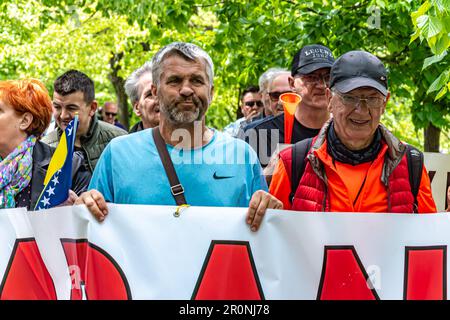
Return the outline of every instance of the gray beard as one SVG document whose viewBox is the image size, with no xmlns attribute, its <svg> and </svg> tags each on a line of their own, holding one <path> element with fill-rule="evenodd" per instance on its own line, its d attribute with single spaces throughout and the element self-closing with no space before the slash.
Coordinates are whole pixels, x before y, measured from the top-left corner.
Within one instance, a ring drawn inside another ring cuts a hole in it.
<svg viewBox="0 0 450 320">
<path fill-rule="evenodd" d="M 164 107 L 160 106 L 160 111 L 164 113 L 169 121 L 175 124 L 189 124 L 201 120 L 202 114 L 200 114 L 200 108 L 197 108 L 193 111 L 178 111 L 178 109 L 174 108 L 170 110 L 168 110 Z"/>
</svg>

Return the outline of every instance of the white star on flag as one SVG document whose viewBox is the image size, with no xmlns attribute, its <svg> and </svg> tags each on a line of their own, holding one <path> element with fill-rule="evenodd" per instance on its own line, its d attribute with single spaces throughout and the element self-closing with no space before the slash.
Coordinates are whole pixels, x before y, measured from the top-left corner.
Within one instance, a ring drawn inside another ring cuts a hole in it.
<svg viewBox="0 0 450 320">
<path fill-rule="evenodd" d="M 41 199 L 41 201 L 43 204 L 43 206 L 47 206 L 50 205 L 50 201 L 49 201 L 50 199 L 45 197 L 45 195 L 42 201 Z"/>
<path fill-rule="evenodd" d="M 72 132 L 72 129 L 74 128 L 70 127 L 68 129 L 68 136 L 71 136 Z"/>
<path fill-rule="evenodd" d="M 59 183 L 58 178 L 57 176 L 53 176 L 55 177 L 51 180 L 54 184 L 55 185 Z"/>
<path fill-rule="evenodd" d="M 48 190 L 45 191 L 48 193 L 49 196 L 56 194 L 54 192 L 55 188 L 49 187 Z"/>
</svg>

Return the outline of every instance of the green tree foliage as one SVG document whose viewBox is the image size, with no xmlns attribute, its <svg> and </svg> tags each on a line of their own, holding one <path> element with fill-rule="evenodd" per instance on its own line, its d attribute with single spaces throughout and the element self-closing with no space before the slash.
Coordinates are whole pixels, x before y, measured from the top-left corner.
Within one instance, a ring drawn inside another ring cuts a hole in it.
<svg viewBox="0 0 450 320">
<path fill-rule="evenodd" d="M 450 18 L 449 14 L 450 6 L 450 1 L 433 0 L 431 1 L 424 1 L 411 15 L 415 33 L 411 37 L 411 42 L 418 42 L 417 39 L 420 39 L 420 43 L 426 42 L 431 52 L 424 58 L 422 66 L 422 72 L 424 76 L 423 82 L 426 92 L 421 94 L 423 103 L 423 113 L 419 114 L 421 122 L 428 119 L 437 127 L 440 128 L 448 129 L 449 125 L 449 118 L 448 116 L 450 109 L 449 103 L 450 73 L 449 61 L 447 55 L 447 51 L 450 44 L 449 34 L 450 30 Z"/>
<path fill-rule="evenodd" d="M 269 66 L 282 66 L 289 67 L 291 57 L 303 45 L 313 43 L 322 43 L 330 47 L 337 57 L 350 50 L 362 49 L 373 53 L 383 60 L 389 70 L 389 80 L 392 96 L 384 121 L 392 124 L 397 134 L 405 140 L 417 145 L 423 140 L 418 137 L 417 130 L 432 127 L 447 129 L 449 123 L 448 112 L 448 104 L 434 102 L 426 93 L 432 79 L 439 74 L 438 68 L 428 68 L 421 72 L 417 65 L 429 55 L 429 49 L 416 43 L 410 44 L 413 27 L 410 17 L 411 12 L 420 5 L 419 1 L 309 1 L 305 2 L 283 1 L 249 2 L 243 1 L 226 1 L 221 9 L 217 10 L 217 14 L 223 26 L 217 36 L 216 51 L 224 53 L 222 62 L 229 61 L 225 66 L 227 74 L 239 74 L 237 80 L 240 85 L 254 78 Z M 427 136 L 425 140 L 435 140 L 439 137 Z M 238 51 L 251 53 L 243 55 L 234 54 Z M 412 119 L 415 129 L 410 125 Z M 396 124 L 391 116 L 395 115 Z"/>
<path fill-rule="evenodd" d="M 434 0 L 430 1 L 426 0 L 411 16 L 414 25 L 415 31 L 411 38 L 411 42 L 420 39 L 420 42 L 426 41 L 433 55 L 426 58 L 423 64 L 423 70 L 431 65 L 446 61 L 447 50 L 450 45 L 450 40 L 449 36 L 450 28 L 450 17 L 449 13 L 450 7 L 450 1 Z M 440 76 L 436 77 L 429 88 L 428 93 L 438 91 L 436 100 L 442 98 L 449 90 L 449 78 L 450 71 L 446 67 L 445 70 L 441 70 Z"/>
<path fill-rule="evenodd" d="M 417 0 L 385 1 L 381 0 L 359 0 L 337 1 L 318 0 L 310 1 L 269 0 L 263 1 L 228 0 L 185 0 L 149 1 L 127 0 L 97 0 L 89 2 L 81 0 L 56 1 L 52 0 L 12 0 L 1 2 L 0 21 L 2 41 L 0 45 L 0 78 L 34 76 L 43 79 L 49 87 L 56 76 L 69 68 L 78 68 L 94 78 L 100 103 L 120 96 L 120 82 L 152 56 L 160 47 L 173 41 L 188 41 L 198 44 L 210 53 L 215 65 L 215 97 L 207 115 L 207 124 L 220 129 L 235 118 L 239 92 L 245 86 L 258 83 L 259 75 L 270 67 L 290 67 L 293 55 L 303 45 L 314 43 L 326 44 L 338 56 L 350 50 L 362 49 L 374 53 L 385 62 L 389 70 L 389 83 L 392 96 L 383 120 L 401 139 L 418 146 L 438 138 L 423 137 L 421 131 L 433 128 L 447 130 L 449 122 L 447 98 L 444 94 L 438 102 L 427 94 L 428 88 L 445 69 L 446 58 L 434 57 L 434 52 L 417 41 L 410 43 L 414 28 L 411 13 L 419 9 L 421 2 Z M 448 136 L 441 144 L 441 149 L 449 150 Z M 121 106 L 131 115 L 131 106 L 125 101 Z M 435 58 L 427 60 L 422 71 L 422 62 L 431 55 Z M 131 124 L 137 120 L 131 117 Z"/>
</svg>

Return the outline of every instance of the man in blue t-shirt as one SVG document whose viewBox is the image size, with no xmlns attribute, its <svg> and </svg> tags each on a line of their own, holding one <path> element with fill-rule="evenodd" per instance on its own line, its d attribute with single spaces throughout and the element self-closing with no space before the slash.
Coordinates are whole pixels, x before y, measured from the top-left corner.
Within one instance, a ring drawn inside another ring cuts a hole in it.
<svg viewBox="0 0 450 320">
<path fill-rule="evenodd" d="M 185 191 L 185 198 L 190 205 L 201 206 L 222 206 L 247 207 L 252 195 L 258 190 L 267 190 L 267 186 L 255 152 L 245 142 L 233 138 L 227 134 L 214 130 L 211 140 L 205 145 L 199 148 L 184 150 L 168 144 L 167 147 L 179 179 Z M 101 159 L 91 181 L 89 188 L 101 191 L 106 201 L 116 203 L 150 204 L 157 205 L 176 205 L 175 201 L 171 193 L 169 181 L 166 175 L 152 136 L 152 130 L 144 130 L 124 139 L 116 139 L 110 143 L 104 151 Z"/>
<path fill-rule="evenodd" d="M 256 154 L 246 143 L 207 127 L 205 123 L 205 114 L 211 102 L 213 94 L 213 64 L 209 55 L 198 46 L 188 43 L 175 42 L 161 49 L 152 60 L 152 93 L 158 101 L 160 108 L 160 124 L 158 128 L 174 165 L 175 171 L 184 189 L 187 204 L 199 206 L 249 206 L 246 221 L 254 232 L 258 229 L 267 208 L 282 209 L 282 203 L 267 192 L 267 186 Z M 85 204 L 98 220 L 103 221 L 108 213 L 106 202 L 133 204 L 174 205 L 175 201 L 172 195 L 169 182 L 154 142 L 151 128 L 120 139 L 113 140 L 101 156 L 87 192 L 82 194 L 76 203 Z"/>
</svg>

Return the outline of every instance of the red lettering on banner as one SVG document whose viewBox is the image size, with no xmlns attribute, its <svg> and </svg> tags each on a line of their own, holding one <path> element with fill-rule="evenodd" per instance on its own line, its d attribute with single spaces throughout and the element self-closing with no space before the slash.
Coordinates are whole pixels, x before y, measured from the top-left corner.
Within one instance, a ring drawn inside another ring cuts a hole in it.
<svg viewBox="0 0 450 320">
<path fill-rule="evenodd" d="M 0 296 L 1 300 L 27 300 L 31 299 L 46 300 L 56 300 L 56 291 L 51 277 L 43 261 L 34 238 L 28 238 L 26 239 L 17 239 L 14 246 L 11 256 L 0 287 Z"/>
<path fill-rule="evenodd" d="M 436 171 L 428 171 L 428 175 L 430 180 L 430 184 L 431 184 L 433 180 L 436 173 Z"/>
<path fill-rule="evenodd" d="M 447 246 L 432 246 L 430 247 L 406 247 L 405 250 L 404 299 L 409 300 L 446 300 L 447 268 L 446 263 L 447 257 L 446 252 Z"/>
<path fill-rule="evenodd" d="M 250 246 L 248 242 L 240 241 L 212 241 L 191 299 L 198 300 L 260 300 L 264 299 L 264 295 L 260 283 L 252 255 Z"/>
<path fill-rule="evenodd" d="M 366 271 L 360 260 L 354 247 L 352 246 L 325 246 L 323 268 L 317 298 L 319 300 L 379 300 L 376 290 L 371 288 L 372 286 Z"/>
<path fill-rule="evenodd" d="M 253 258 L 249 242 L 239 241 L 212 241 L 192 296 L 196 300 L 232 299 L 237 300 L 254 300 L 265 299 Z M 126 277 L 118 264 L 106 251 L 85 240 L 61 239 L 73 283 L 71 294 L 72 300 L 82 300 L 84 285 L 86 299 L 131 299 L 131 292 Z M 321 300 L 374 300 L 379 298 L 356 251 L 353 246 L 325 246 L 322 273 L 317 298 Z M 56 292 L 52 279 L 43 261 L 34 238 L 16 239 L 0 288 L 0 299 L 23 299 L 56 300 Z M 404 300 L 447 300 L 447 246 L 425 246 L 423 247 L 405 247 L 404 294 Z"/>
<path fill-rule="evenodd" d="M 107 252 L 84 239 L 79 240 L 67 239 L 61 239 L 72 279 L 72 283 L 71 300 L 81 300 L 83 295 L 82 289 L 84 285 L 86 295 L 86 299 L 93 300 L 122 300 L 131 299 L 131 292 L 126 278 L 120 267 L 115 261 Z"/>
</svg>

